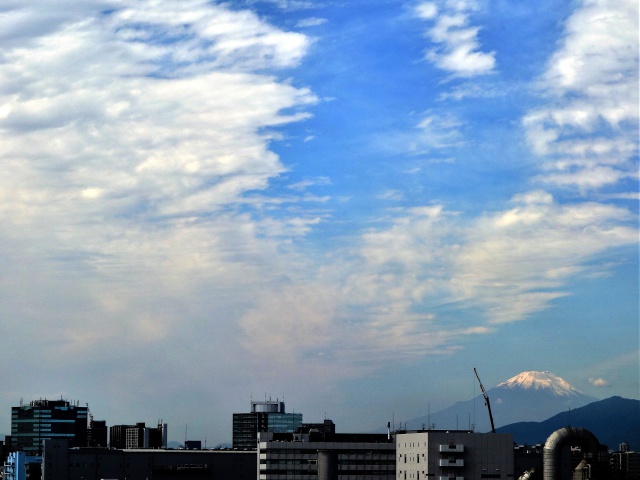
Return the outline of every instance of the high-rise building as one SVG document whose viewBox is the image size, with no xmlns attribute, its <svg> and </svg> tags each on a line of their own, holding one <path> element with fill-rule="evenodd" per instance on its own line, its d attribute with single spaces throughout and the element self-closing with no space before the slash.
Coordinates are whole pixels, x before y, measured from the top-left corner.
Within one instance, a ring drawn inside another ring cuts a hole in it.
<svg viewBox="0 0 640 480">
<path fill-rule="evenodd" d="M 302 424 L 302 413 L 285 413 L 285 402 L 267 400 L 262 402 L 251 401 L 251 413 L 233 413 L 233 448 L 242 449 L 256 449 L 257 445 L 257 436 L 258 432 L 292 433 Z"/>
<path fill-rule="evenodd" d="M 42 449 L 42 441 L 46 439 L 68 439 L 71 447 L 87 447 L 87 415 L 88 407 L 71 403 L 65 400 L 51 400 L 41 399 L 32 401 L 28 404 L 21 404 L 17 407 L 12 407 L 11 416 L 11 449 L 18 451 L 23 451 L 29 453 L 40 453 Z"/>
</svg>

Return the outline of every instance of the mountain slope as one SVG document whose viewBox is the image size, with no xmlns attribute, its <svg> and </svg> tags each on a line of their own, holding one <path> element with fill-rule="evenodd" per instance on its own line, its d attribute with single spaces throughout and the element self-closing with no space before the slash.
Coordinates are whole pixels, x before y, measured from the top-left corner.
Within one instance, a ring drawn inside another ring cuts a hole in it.
<svg viewBox="0 0 640 480">
<path fill-rule="evenodd" d="M 522 444 L 531 444 L 544 443 L 549 436 L 556 430 L 570 425 L 585 428 L 590 431 L 597 437 L 601 444 L 607 445 L 610 449 L 617 450 L 620 443 L 624 442 L 629 444 L 629 448 L 633 450 L 640 450 L 640 401 L 614 396 L 570 411 L 561 413 L 541 422 L 520 422 L 498 428 L 496 432 L 507 433 L 513 433 L 516 442 Z"/>
<path fill-rule="evenodd" d="M 561 378 L 549 372 L 530 371 L 521 373 L 487 391 L 496 428 L 502 426 L 518 422 L 529 421 L 539 422 L 559 413 L 578 408 L 598 400 L 577 390 Z M 419 429 L 433 425 L 438 429 L 465 429 L 475 426 L 475 431 L 486 432 L 491 430 L 488 413 L 482 394 L 473 399 L 456 403 L 451 406 L 430 415 L 420 417 L 406 422 L 406 429 Z"/>
</svg>

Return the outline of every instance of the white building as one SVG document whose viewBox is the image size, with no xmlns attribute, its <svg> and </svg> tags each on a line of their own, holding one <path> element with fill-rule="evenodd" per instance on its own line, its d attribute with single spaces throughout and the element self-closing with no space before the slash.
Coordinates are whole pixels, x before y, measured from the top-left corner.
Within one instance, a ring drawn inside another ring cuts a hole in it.
<svg viewBox="0 0 640 480">
<path fill-rule="evenodd" d="M 437 430 L 416 431 L 396 434 L 396 480 L 468 480 L 493 479 L 512 480 L 514 476 L 513 434 L 478 433 L 456 430 L 443 431 Z"/>
</svg>

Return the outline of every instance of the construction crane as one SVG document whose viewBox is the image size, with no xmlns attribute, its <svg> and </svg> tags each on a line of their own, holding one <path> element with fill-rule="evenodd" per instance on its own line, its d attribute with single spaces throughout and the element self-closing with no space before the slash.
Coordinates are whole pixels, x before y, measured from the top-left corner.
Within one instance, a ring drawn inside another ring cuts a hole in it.
<svg viewBox="0 0 640 480">
<path fill-rule="evenodd" d="M 484 388 L 477 372 L 476 368 L 474 366 L 474 371 L 480 385 L 481 390 L 485 400 L 485 405 L 487 406 L 490 420 L 492 433 L 495 433 L 495 430 L 493 418 L 491 410 L 489 398 Z"/>
</svg>

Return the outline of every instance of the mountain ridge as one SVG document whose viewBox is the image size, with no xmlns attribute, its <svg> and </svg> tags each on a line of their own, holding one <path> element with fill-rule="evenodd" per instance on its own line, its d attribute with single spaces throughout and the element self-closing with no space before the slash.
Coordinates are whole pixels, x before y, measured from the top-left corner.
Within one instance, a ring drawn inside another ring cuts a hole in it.
<svg viewBox="0 0 640 480">
<path fill-rule="evenodd" d="M 584 428 L 592 432 L 602 445 L 606 445 L 611 449 L 616 450 L 621 442 L 627 443 L 630 450 L 640 450 L 640 400 L 628 399 L 618 396 L 614 396 L 603 400 L 599 400 L 569 412 L 562 412 L 541 422 L 519 422 L 497 428 L 496 433 L 513 433 L 514 441 L 521 444 L 533 444 L 544 443 L 553 432 L 561 428 L 572 425 Z"/>
<path fill-rule="evenodd" d="M 560 377 L 548 371 L 525 371 L 487 390 L 496 427 L 527 421 L 543 421 L 557 414 L 586 405 L 600 399 L 582 393 Z M 405 422 L 405 429 L 420 429 L 424 427 L 442 429 L 467 428 L 482 432 L 492 431 L 483 395 L 478 395 L 470 400 L 457 402 L 446 408 L 429 415 L 422 416 Z"/>
</svg>

